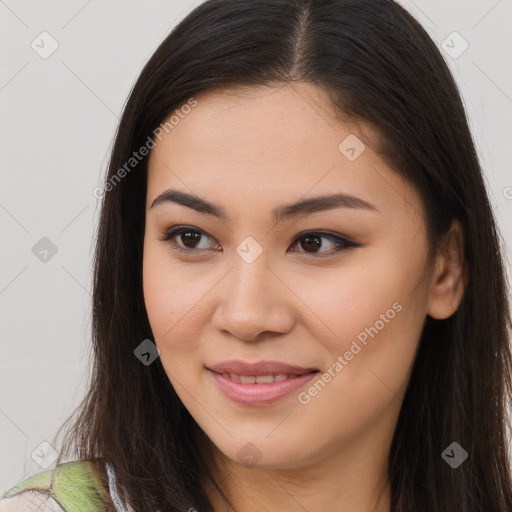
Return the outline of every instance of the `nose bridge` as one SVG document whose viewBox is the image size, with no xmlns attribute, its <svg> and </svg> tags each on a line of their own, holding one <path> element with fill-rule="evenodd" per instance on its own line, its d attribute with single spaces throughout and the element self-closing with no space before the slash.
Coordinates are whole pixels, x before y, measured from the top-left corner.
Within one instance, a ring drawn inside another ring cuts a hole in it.
<svg viewBox="0 0 512 512">
<path fill-rule="evenodd" d="M 280 291 L 275 288 L 280 285 L 269 266 L 269 260 L 266 253 L 262 251 L 254 258 L 254 248 L 249 241 L 248 245 L 241 243 L 233 257 L 233 266 L 225 282 L 217 311 L 214 315 L 214 324 L 218 330 L 230 331 L 233 335 L 241 339 L 252 340 L 264 331 L 283 331 L 289 328 L 289 322 L 280 302 L 282 298 Z M 241 255 L 237 253 L 242 249 Z"/>
<path fill-rule="evenodd" d="M 255 310 L 258 308 L 262 309 L 267 307 L 267 302 L 272 296 L 272 290 L 273 286 L 269 281 L 271 274 L 267 253 L 262 249 L 260 254 L 255 256 L 254 248 L 247 244 L 240 244 L 233 259 L 233 269 L 229 281 L 229 288 L 227 297 L 240 307 L 249 307 Z M 249 252 L 243 252 L 248 248 Z"/>
</svg>

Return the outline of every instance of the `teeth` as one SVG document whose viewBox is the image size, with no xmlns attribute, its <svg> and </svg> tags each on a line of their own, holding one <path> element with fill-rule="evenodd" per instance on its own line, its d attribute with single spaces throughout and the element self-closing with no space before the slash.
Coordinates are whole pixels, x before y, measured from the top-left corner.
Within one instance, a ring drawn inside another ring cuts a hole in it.
<svg viewBox="0 0 512 512">
<path fill-rule="evenodd" d="M 270 383 L 274 381 L 274 379 L 273 375 L 265 375 L 263 376 L 256 376 L 255 381 L 256 379 L 256 383 L 260 384 L 261 383 Z"/>
<path fill-rule="evenodd" d="M 279 374 L 275 374 L 252 376 L 242 375 L 231 373 L 222 373 L 224 377 L 236 382 L 244 384 L 252 384 L 256 383 L 260 384 L 276 382 L 281 382 L 288 379 L 298 377 L 295 375 Z"/>
</svg>

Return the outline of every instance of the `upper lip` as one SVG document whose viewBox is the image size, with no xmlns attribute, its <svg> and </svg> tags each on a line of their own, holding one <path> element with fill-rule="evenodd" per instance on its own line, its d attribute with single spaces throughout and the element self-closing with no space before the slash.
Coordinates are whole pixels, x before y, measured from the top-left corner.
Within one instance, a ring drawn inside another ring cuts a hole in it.
<svg viewBox="0 0 512 512">
<path fill-rule="evenodd" d="M 231 373 L 239 375 L 252 376 L 271 375 L 275 374 L 300 375 L 318 371 L 316 368 L 307 368 L 277 361 L 262 361 L 254 363 L 250 363 L 239 360 L 228 360 L 208 367 L 208 369 L 218 373 Z"/>
</svg>

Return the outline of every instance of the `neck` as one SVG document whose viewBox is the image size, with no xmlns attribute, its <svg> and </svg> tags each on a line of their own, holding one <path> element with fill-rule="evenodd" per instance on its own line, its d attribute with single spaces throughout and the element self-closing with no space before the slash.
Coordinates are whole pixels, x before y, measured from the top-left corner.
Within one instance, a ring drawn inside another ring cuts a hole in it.
<svg viewBox="0 0 512 512">
<path fill-rule="evenodd" d="M 391 495 L 387 471 L 389 443 L 384 443 L 379 439 L 369 444 L 367 438 L 364 436 L 351 442 L 342 450 L 334 451 L 330 450 L 310 463 L 292 468 L 247 467 L 232 460 L 219 451 L 209 440 L 205 441 L 209 446 L 212 474 L 216 482 L 229 500 L 229 505 L 210 482 L 204 486 L 214 512 L 246 512 L 256 510 L 260 512 L 272 512 L 276 510 L 321 510 L 325 512 L 390 512 Z"/>
</svg>

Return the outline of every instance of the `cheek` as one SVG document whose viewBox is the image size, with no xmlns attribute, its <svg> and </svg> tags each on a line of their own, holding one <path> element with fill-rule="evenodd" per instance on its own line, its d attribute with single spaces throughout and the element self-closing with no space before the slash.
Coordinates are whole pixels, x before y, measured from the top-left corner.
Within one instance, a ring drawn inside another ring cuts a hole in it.
<svg viewBox="0 0 512 512">
<path fill-rule="evenodd" d="M 350 380 L 359 378 L 357 373 L 362 366 L 386 369 L 386 374 L 396 372 L 399 379 L 405 374 L 413 358 L 425 317 L 426 295 L 424 287 L 419 285 L 422 274 L 423 257 L 414 259 L 385 247 L 357 260 L 357 264 L 350 265 L 350 271 L 345 268 L 317 276 L 312 287 L 310 280 L 299 282 L 297 293 L 310 308 L 311 316 L 319 319 L 316 338 L 324 344 L 334 361 L 340 354 L 350 361 L 346 366 L 357 370 L 343 371 Z"/>
<path fill-rule="evenodd" d="M 333 269 L 296 281 L 293 288 L 294 292 L 308 308 L 307 318 L 320 320 L 321 330 L 316 333 L 317 340 L 332 339 L 333 348 L 343 348 L 342 340 L 347 340 L 355 335 L 361 330 L 379 320 L 381 314 L 385 313 L 397 301 L 401 302 L 404 294 L 400 284 L 394 279 L 388 268 L 383 272 L 381 266 L 376 263 L 371 265 L 361 263 L 356 266 L 344 267 L 337 270 Z"/>
<path fill-rule="evenodd" d="M 412 283 L 403 263 L 396 262 L 393 268 L 376 263 L 375 267 L 366 265 L 349 273 L 345 271 L 331 274 L 335 284 L 330 280 L 318 280 L 319 287 L 310 297 L 312 308 L 322 321 L 321 331 L 316 330 L 317 340 L 322 343 L 330 355 L 325 361 L 326 384 L 314 383 L 299 396 L 299 403 L 316 412 L 305 416 L 305 421 L 312 430 L 319 428 L 316 418 L 331 418 L 330 434 L 334 440 L 339 436 L 339 425 L 343 424 L 344 432 L 350 435 L 371 424 L 389 407 L 394 411 L 399 403 L 398 396 L 402 395 L 408 380 L 422 325 L 423 318 L 417 305 L 418 297 L 411 293 Z"/>
<path fill-rule="evenodd" d="M 152 257 L 151 251 L 147 251 L 144 256 L 143 271 L 143 288 L 145 305 L 152 330 L 157 342 L 161 340 L 177 321 L 179 312 L 176 297 L 176 283 L 168 277 L 171 275 L 163 272 L 159 261 Z"/>
<path fill-rule="evenodd" d="M 157 345 L 161 352 L 161 356 L 164 367 L 167 360 L 180 361 L 182 356 L 188 356 L 196 350 L 199 343 L 203 314 L 201 298 L 205 295 L 209 288 L 201 279 L 193 278 L 188 279 L 182 264 L 172 260 L 166 249 L 151 244 L 145 244 L 143 263 L 143 285 L 144 299 L 150 325 Z"/>
</svg>

